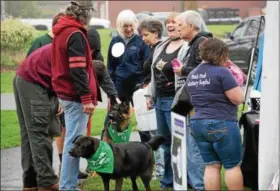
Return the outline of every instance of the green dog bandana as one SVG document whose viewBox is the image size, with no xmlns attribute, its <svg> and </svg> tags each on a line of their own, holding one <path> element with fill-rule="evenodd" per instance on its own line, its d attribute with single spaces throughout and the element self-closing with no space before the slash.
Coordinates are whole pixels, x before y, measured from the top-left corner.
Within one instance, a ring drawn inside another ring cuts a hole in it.
<svg viewBox="0 0 280 191">
<path fill-rule="evenodd" d="M 131 133 L 131 128 L 129 124 L 127 128 L 127 129 L 122 132 L 119 132 L 112 128 L 112 125 L 110 125 L 108 129 L 110 135 L 112 139 L 113 143 L 125 143 L 129 142 L 130 137 Z"/>
<path fill-rule="evenodd" d="M 100 141 L 99 145 L 95 154 L 91 156 L 92 157 L 87 160 L 88 162 L 88 166 L 89 170 L 94 171 L 101 173 L 113 173 L 114 165 L 114 158 L 112 149 L 109 144 L 103 141 Z"/>
</svg>

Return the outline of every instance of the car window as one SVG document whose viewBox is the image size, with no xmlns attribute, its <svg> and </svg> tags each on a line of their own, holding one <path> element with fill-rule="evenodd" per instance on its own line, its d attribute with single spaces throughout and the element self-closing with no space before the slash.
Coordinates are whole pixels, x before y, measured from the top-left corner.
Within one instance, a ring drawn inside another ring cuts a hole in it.
<svg viewBox="0 0 280 191">
<path fill-rule="evenodd" d="M 259 24 L 260 23 L 255 20 L 252 20 L 250 23 L 245 35 L 246 36 L 256 36 L 258 32 Z"/>
<path fill-rule="evenodd" d="M 236 38 L 242 38 L 240 37 L 244 36 L 244 34 L 246 30 L 247 26 L 246 23 L 242 22 L 244 23 L 240 23 L 238 27 L 236 28 L 232 34 L 233 37 Z"/>
<path fill-rule="evenodd" d="M 257 35 L 260 23 L 260 21 L 258 20 L 252 20 L 249 25 L 248 29 L 247 29 L 245 37 L 246 36 L 255 36 Z M 262 21 L 261 29 L 260 30 L 260 34 L 263 32 L 264 28 L 264 22 Z"/>
</svg>

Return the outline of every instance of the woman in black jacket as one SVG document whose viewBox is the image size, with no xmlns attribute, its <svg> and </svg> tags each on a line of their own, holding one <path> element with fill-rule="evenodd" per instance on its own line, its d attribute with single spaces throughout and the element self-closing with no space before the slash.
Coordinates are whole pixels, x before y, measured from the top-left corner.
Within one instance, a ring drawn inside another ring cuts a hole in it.
<svg viewBox="0 0 280 191">
<path fill-rule="evenodd" d="M 153 58 L 153 54 L 155 49 L 158 44 L 160 44 L 163 30 L 163 26 L 161 22 L 159 20 L 150 18 L 148 19 L 146 19 L 141 22 L 138 28 L 139 32 L 141 35 L 143 40 L 150 48 L 150 53 L 149 57 L 145 60 L 143 68 L 144 70 L 144 86 L 148 85 L 150 83 L 151 79 L 151 67 Z"/>
<path fill-rule="evenodd" d="M 153 58 L 153 54 L 156 47 L 161 42 L 161 38 L 163 29 L 163 26 L 159 20 L 153 19 L 144 19 L 140 24 L 138 28 L 138 30 L 141 35 L 143 40 L 150 48 L 150 53 L 149 57 L 145 60 L 143 67 L 144 71 L 144 80 L 142 85 L 140 85 L 144 88 L 150 83 L 151 79 L 151 67 Z M 139 132 L 140 136 L 142 142 L 148 142 L 151 138 L 151 136 L 149 132 L 143 131 L 144 132 Z"/>
<path fill-rule="evenodd" d="M 161 22 L 159 20 L 150 18 L 142 21 L 139 26 L 138 30 L 141 35 L 143 40 L 150 48 L 150 53 L 149 57 L 145 60 L 143 67 L 144 73 L 144 79 L 142 87 L 144 88 L 150 83 L 151 79 L 151 67 L 153 59 L 153 54 L 156 47 L 158 45 L 161 43 L 161 39 L 163 30 L 163 26 Z M 163 176 L 164 168 L 163 169 L 164 164 L 163 157 L 163 151 L 164 150 L 160 149 L 155 153 L 156 161 L 156 170 L 155 174 L 157 178 Z M 157 132 L 158 131 L 139 131 L 141 142 L 148 142 L 151 138 L 153 135 L 154 137 Z"/>
</svg>

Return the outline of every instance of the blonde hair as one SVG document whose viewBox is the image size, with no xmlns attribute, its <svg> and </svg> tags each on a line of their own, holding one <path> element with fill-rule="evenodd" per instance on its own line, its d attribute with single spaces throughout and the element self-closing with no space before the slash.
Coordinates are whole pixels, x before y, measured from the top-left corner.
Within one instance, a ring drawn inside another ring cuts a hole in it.
<svg viewBox="0 0 280 191">
<path fill-rule="evenodd" d="M 165 25 L 169 22 L 174 21 L 172 20 L 176 20 L 174 19 L 180 14 L 177 12 L 170 12 L 167 16 L 167 17 L 165 21 Z"/>
<path fill-rule="evenodd" d="M 119 13 L 117 18 L 116 23 L 117 30 L 120 36 L 121 35 L 123 38 L 124 34 L 123 36 L 124 25 L 127 24 L 132 24 L 134 29 L 134 33 L 137 34 L 138 22 L 138 20 L 135 14 L 132 10 L 124 10 Z"/>
</svg>

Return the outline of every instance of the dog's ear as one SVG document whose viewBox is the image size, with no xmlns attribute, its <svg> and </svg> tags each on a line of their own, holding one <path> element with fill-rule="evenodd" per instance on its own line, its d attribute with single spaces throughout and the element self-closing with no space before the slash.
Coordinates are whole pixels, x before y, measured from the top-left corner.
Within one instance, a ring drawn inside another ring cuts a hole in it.
<svg viewBox="0 0 280 191">
<path fill-rule="evenodd" d="M 126 101 L 122 102 L 123 107 L 126 113 L 129 112 L 130 106 L 130 105 L 129 101 Z"/>
<path fill-rule="evenodd" d="M 79 135 L 76 137 L 75 138 L 72 143 L 74 144 L 80 136 L 81 138 L 82 136 L 83 135 Z"/>
<path fill-rule="evenodd" d="M 110 113 L 109 111 L 108 116 L 109 118 L 113 118 L 114 116 L 111 111 Z"/>
<path fill-rule="evenodd" d="M 115 105 L 116 103 L 117 105 L 116 97 L 114 96 L 110 96 L 109 99 L 110 99 L 111 107 Z"/>
</svg>

